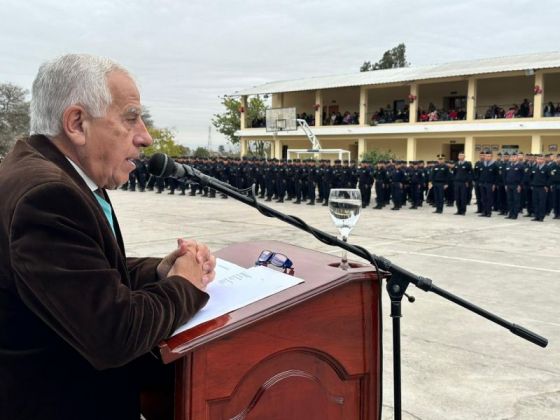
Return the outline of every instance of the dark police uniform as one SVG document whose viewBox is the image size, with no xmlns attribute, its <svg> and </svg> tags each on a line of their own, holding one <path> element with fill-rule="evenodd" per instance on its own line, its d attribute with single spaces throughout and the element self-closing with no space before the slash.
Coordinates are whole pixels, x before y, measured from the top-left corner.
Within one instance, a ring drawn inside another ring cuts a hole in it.
<svg viewBox="0 0 560 420">
<path fill-rule="evenodd" d="M 504 177 L 505 189 L 506 187 L 507 206 L 508 214 L 506 218 L 511 219 L 517 219 L 518 215 L 521 210 L 521 195 L 524 172 L 524 168 L 522 164 L 518 162 L 512 163 L 509 161 L 504 170 L 505 174 Z"/>
<path fill-rule="evenodd" d="M 411 205 L 410 209 L 416 209 L 421 205 L 424 185 L 425 183 L 425 173 L 424 169 L 417 166 L 415 166 L 408 170 L 408 177 L 410 188 Z M 412 162 L 416 165 L 417 165 L 417 162 Z"/>
<path fill-rule="evenodd" d="M 554 219 L 560 219 L 560 159 L 556 159 L 558 160 L 552 166 L 549 176 L 549 180 L 552 198 L 552 209 L 554 213 Z"/>
<path fill-rule="evenodd" d="M 546 196 L 548 191 L 549 181 L 549 173 L 546 164 L 539 165 L 537 164 L 531 169 L 531 184 L 533 204 L 534 213 L 534 217 L 533 221 L 543 221 L 546 213 Z"/>
<path fill-rule="evenodd" d="M 477 203 L 477 209 L 476 213 L 483 213 L 482 198 L 481 194 L 480 179 L 480 175 L 482 166 L 484 166 L 484 160 L 480 160 L 475 163 L 473 170 L 473 176 L 475 195 Z"/>
<path fill-rule="evenodd" d="M 357 169 L 357 175 L 359 188 L 361 193 L 362 201 L 362 208 L 366 208 L 370 204 L 371 196 L 371 192 L 373 181 L 373 172 L 369 161 L 363 161 L 361 167 Z"/>
<path fill-rule="evenodd" d="M 466 208 L 468 200 L 468 188 L 473 179 L 473 170 L 471 162 L 467 161 L 458 161 L 454 166 L 452 171 L 454 192 L 457 210 L 457 215 L 466 215 Z"/>
<path fill-rule="evenodd" d="M 482 205 L 482 212 L 479 216 L 491 217 L 494 198 L 494 192 L 496 187 L 497 173 L 497 168 L 494 161 L 485 161 L 483 165 L 480 168 L 479 182 Z"/>
<path fill-rule="evenodd" d="M 451 173 L 447 164 L 445 163 L 438 163 L 432 168 L 431 177 L 432 186 L 434 191 L 434 201 L 436 209 L 434 213 L 442 213 L 444 204 L 444 192 L 449 183 Z"/>
<path fill-rule="evenodd" d="M 391 184 L 391 191 L 393 202 L 393 208 L 390 210 L 400 210 L 403 204 L 403 193 L 406 174 L 404 169 L 402 165 L 403 161 L 399 161 L 396 167 L 393 168 L 389 173 L 389 180 Z"/>
</svg>

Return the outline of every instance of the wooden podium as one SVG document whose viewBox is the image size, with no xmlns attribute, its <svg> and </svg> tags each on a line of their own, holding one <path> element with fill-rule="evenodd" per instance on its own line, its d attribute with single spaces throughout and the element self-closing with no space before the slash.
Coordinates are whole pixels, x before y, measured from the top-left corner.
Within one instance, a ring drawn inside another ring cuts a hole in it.
<svg viewBox="0 0 560 420">
<path fill-rule="evenodd" d="M 243 419 L 288 420 L 327 420 L 380 419 L 381 409 L 382 370 L 380 281 L 372 267 L 355 266 L 347 272 L 338 268 L 339 257 L 309 250 L 274 241 L 237 243 L 216 253 L 219 257 L 245 267 L 253 266 L 260 252 L 266 249 L 285 254 L 294 262 L 295 276 L 302 278 L 305 282 L 177 335 L 159 346 L 164 363 L 175 362 L 175 420 Z"/>
</svg>

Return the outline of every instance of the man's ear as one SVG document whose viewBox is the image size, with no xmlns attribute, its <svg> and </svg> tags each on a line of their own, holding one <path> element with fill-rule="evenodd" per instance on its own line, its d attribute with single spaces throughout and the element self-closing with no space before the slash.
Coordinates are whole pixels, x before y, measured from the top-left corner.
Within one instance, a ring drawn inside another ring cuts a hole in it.
<svg viewBox="0 0 560 420">
<path fill-rule="evenodd" d="M 62 119 L 62 127 L 64 132 L 73 144 L 77 146 L 82 146 L 86 143 L 85 132 L 85 125 L 87 125 L 87 114 L 83 107 L 76 105 L 72 105 L 64 111 Z"/>
</svg>

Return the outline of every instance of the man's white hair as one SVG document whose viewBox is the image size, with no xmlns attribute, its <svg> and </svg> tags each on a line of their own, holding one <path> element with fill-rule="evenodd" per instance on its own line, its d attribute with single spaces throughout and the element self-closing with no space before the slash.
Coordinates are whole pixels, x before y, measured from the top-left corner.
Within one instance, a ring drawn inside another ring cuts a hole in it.
<svg viewBox="0 0 560 420">
<path fill-rule="evenodd" d="M 33 83 L 30 111 L 30 134 L 41 134 L 52 138 L 62 133 L 62 120 L 64 111 L 71 105 L 82 105 L 92 117 L 103 117 L 112 101 L 112 96 L 107 84 L 107 74 L 113 71 L 120 71 L 130 76 L 127 70 L 118 64 L 107 58 L 84 54 L 68 54 L 42 64 Z"/>
</svg>

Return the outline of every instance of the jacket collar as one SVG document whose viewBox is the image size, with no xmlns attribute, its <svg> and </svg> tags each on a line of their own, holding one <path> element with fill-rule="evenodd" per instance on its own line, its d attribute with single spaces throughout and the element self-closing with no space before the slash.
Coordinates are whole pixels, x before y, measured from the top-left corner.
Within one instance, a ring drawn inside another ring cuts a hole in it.
<svg viewBox="0 0 560 420">
<path fill-rule="evenodd" d="M 74 168 L 68 159 L 56 146 L 49 138 L 43 135 L 33 135 L 28 138 L 28 143 L 48 160 L 60 167 L 80 188 L 91 195 L 93 200 L 98 207 L 99 205 L 97 201 L 93 196 L 93 193 L 83 178 Z M 118 222 L 113 208 L 113 221 L 116 239 L 123 256 L 126 256 L 122 236 Z M 103 198 L 112 205 L 108 196 L 104 189 L 101 189 Z M 104 211 L 100 208 L 101 214 Z"/>
</svg>

